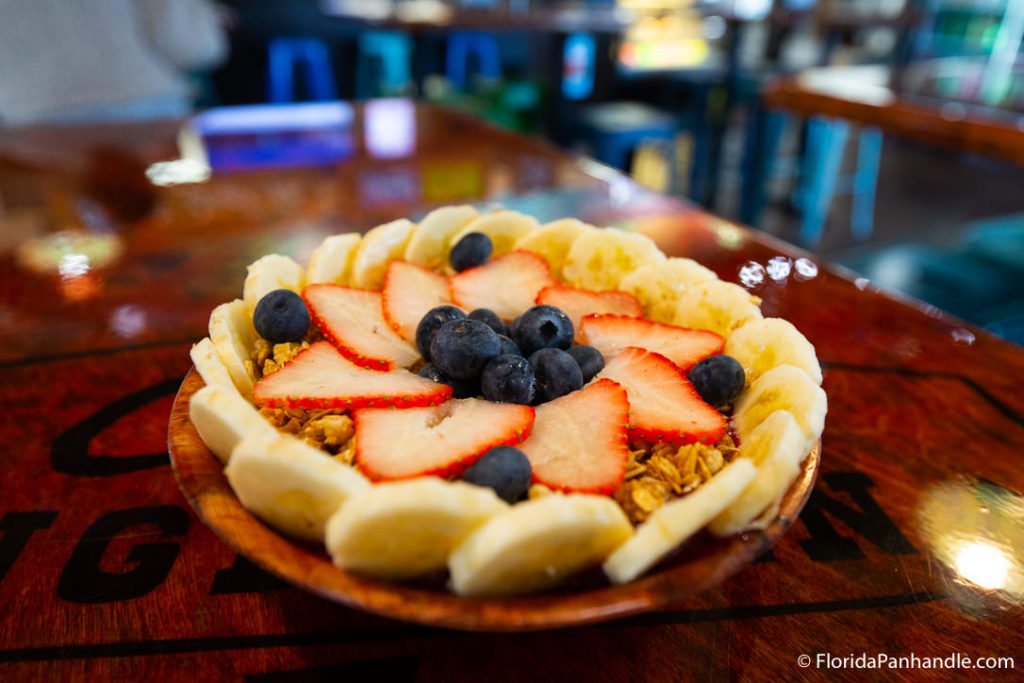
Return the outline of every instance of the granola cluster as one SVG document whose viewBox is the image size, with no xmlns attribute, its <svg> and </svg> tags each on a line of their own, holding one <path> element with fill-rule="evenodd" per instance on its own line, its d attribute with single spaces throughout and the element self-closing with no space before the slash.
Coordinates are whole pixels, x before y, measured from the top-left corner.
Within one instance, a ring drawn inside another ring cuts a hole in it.
<svg viewBox="0 0 1024 683">
<path fill-rule="evenodd" d="M 317 339 L 308 335 L 302 341 L 273 344 L 262 338 L 257 338 L 250 360 L 246 361 L 247 369 L 257 378 L 271 374 L 279 369 L 302 350 L 307 348 Z"/>
<path fill-rule="evenodd" d="M 721 441 L 713 445 L 697 443 L 679 446 L 667 443 L 632 443 L 624 483 L 613 493 L 613 497 L 634 524 L 642 523 L 655 510 L 671 499 L 689 494 L 719 471 L 736 457 L 738 449 L 728 433 Z"/>
</svg>

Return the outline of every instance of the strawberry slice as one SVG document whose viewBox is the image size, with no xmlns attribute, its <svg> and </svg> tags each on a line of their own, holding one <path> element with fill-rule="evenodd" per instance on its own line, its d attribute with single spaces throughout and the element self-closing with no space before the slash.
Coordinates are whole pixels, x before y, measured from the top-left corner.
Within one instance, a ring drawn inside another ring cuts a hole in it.
<svg viewBox="0 0 1024 683">
<path fill-rule="evenodd" d="M 450 302 L 447 278 L 417 265 L 402 261 L 391 261 L 386 271 L 382 293 L 382 313 L 389 325 L 403 338 L 414 343 L 417 326 L 425 314 L 435 307 Z"/>
<path fill-rule="evenodd" d="M 315 284 L 305 288 L 303 295 L 313 320 L 325 337 L 335 345 L 341 353 L 358 365 L 377 370 L 388 370 L 411 365 L 421 357 L 416 349 L 393 330 L 383 317 L 381 292 L 377 291 L 345 287 L 332 284 Z"/>
<path fill-rule="evenodd" d="M 504 320 L 512 320 L 532 306 L 538 294 L 543 288 L 557 283 L 551 276 L 547 262 L 541 257 L 527 251 L 512 251 L 483 265 L 468 269 L 449 278 L 449 287 L 452 300 L 468 312 L 481 307 L 491 309 Z"/>
<path fill-rule="evenodd" d="M 727 425 L 724 416 L 702 400 L 680 369 L 664 356 L 637 347 L 627 347 L 609 361 L 597 377 L 610 379 L 622 385 L 626 390 L 630 406 L 629 425 L 633 438 L 681 443 L 701 442 L 716 443 L 723 437 Z"/>
<path fill-rule="evenodd" d="M 363 409 L 354 412 L 356 436 L 356 460 L 361 470 L 373 480 L 391 480 L 427 475 L 450 477 L 459 475 L 493 446 L 518 444 L 529 432 L 534 419 L 534 409 L 528 406 L 496 403 L 480 399 L 470 398 L 449 401 L 439 406 L 396 411 L 387 409 Z"/>
<path fill-rule="evenodd" d="M 451 395 L 451 387 L 418 376 L 405 370 L 397 370 L 385 373 L 358 367 L 344 357 L 327 342 L 317 342 L 298 354 L 282 368 L 258 381 L 254 390 L 254 400 L 259 405 L 275 408 L 331 409 L 336 408 L 352 409 L 369 406 L 403 408 L 435 405 L 447 401 Z"/>
<path fill-rule="evenodd" d="M 685 371 L 704 358 L 721 352 L 724 344 L 723 337 L 711 331 L 690 329 L 626 316 L 605 314 L 585 316 L 581 322 L 580 335 L 586 343 L 598 349 L 607 360 L 627 347 L 641 348 L 661 354 Z"/>
<path fill-rule="evenodd" d="M 602 494 L 611 494 L 623 481 L 628 460 L 627 429 L 629 406 L 625 389 L 613 381 L 603 379 L 590 383 L 585 387 L 537 407 L 533 429 L 529 438 L 519 447 L 531 462 L 533 480 L 556 490 Z"/>
<path fill-rule="evenodd" d="M 582 344 L 581 321 L 585 316 L 593 314 L 616 314 L 639 318 L 643 318 L 643 307 L 637 298 L 630 293 L 612 290 L 598 291 L 579 289 L 559 284 L 543 288 L 538 295 L 535 303 L 554 306 L 565 312 L 573 322 L 577 342 Z"/>
</svg>

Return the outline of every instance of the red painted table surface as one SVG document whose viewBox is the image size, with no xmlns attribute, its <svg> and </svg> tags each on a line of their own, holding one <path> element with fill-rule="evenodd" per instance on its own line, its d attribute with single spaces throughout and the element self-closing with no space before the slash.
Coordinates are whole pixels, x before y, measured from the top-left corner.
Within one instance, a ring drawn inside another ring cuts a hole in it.
<svg viewBox="0 0 1024 683">
<path fill-rule="evenodd" d="M 1021 600 L 1024 583 L 1024 457 L 1024 351 L 923 305 L 895 300 L 810 255 L 636 186 L 610 170 L 531 139 L 490 128 L 457 114 L 421 107 L 416 114 L 416 144 L 407 157 L 376 159 L 361 144 L 362 118 L 355 122 L 357 148 L 352 158 L 330 168 L 217 173 L 207 182 L 153 186 L 144 173 L 151 163 L 175 159 L 177 124 L 0 132 L 0 402 L 0 680 L 91 678 L 307 680 L 321 678 L 438 681 L 769 679 L 874 678 L 891 674 L 942 680 L 952 677 L 1004 678 L 1024 671 Z M 204 335 L 210 309 L 240 293 L 246 263 L 275 250 L 304 259 L 326 234 L 358 229 L 455 201 L 498 202 L 548 220 L 567 215 L 647 233 L 669 254 L 691 256 L 762 297 L 764 315 L 787 317 L 815 344 L 823 366 L 829 405 L 818 485 L 801 518 L 768 556 L 717 588 L 659 612 L 592 627 L 516 635 L 454 633 L 399 623 L 353 611 L 278 583 L 239 558 L 199 522 L 178 491 L 166 455 L 166 425 L 173 395 L 188 366 L 188 344 Z M 961 668 L 985 657 L 1013 657 L 1016 670 Z M 104 238 L 97 244 L 53 237 L 87 228 Z M 891 669 L 885 655 L 905 666 L 956 664 L 958 670 Z M 858 662 L 885 672 L 852 669 Z"/>
</svg>

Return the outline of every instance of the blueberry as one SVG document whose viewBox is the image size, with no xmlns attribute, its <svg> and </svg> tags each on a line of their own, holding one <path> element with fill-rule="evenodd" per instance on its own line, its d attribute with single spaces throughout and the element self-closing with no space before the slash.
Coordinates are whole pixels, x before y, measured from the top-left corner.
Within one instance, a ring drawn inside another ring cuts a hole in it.
<svg viewBox="0 0 1024 683">
<path fill-rule="evenodd" d="M 537 350 L 547 348 L 569 349 L 575 336 L 571 319 L 562 311 L 556 307 L 545 305 L 538 305 L 530 308 L 513 322 L 510 335 L 523 352 L 528 357 Z"/>
<path fill-rule="evenodd" d="M 430 362 L 421 368 L 418 373 L 420 377 L 424 377 L 433 381 L 451 386 L 453 391 L 452 398 L 467 398 L 479 395 L 479 383 L 475 380 L 455 380 L 444 373 Z"/>
<path fill-rule="evenodd" d="M 501 498 L 509 503 L 514 503 L 523 497 L 528 490 L 531 482 L 532 472 L 531 464 L 523 452 L 516 448 L 508 446 L 497 446 L 489 450 L 463 474 L 463 481 L 479 486 L 491 488 Z"/>
<path fill-rule="evenodd" d="M 534 399 L 535 389 L 535 380 L 533 368 L 528 360 L 520 355 L 507 354 L 499 356 L 487 364 L 482 374 L 480 383 L 483 397 L 491 401 L 526 405 L 530 405 Z"/>
<path fill-rule="evenodd" d="M 581 370 L 584 383 L 588 382 L 604 368 L 605 363 L 602 355 L 596 348 L 586 345 L 578 345 L 570 348 L 567 353 L 575 359 Z"/>
<path fill-rule="evenodd" d="M 486 365 L 499 355 L 501 346 L 497 334 L 483 322 L 465 319 L 447 321 L 436 333 L 430 347 L 431 362 L 446 374 L 455 379 L 469 380 L 478 378 Z"/>
<path fill-rule="evenodd" d="M 464 312 L 456 307 L 449 305 L 442 305 L 432 309 L 422 318 L 417 327 L 415 338 L 417 347 L 424 359 L 430 361 L 430 345 L 436 333 L 444 323 L 466 317 Z"/>
<path fill-rule="evenodd" d="M 455 271 L 461 272 L 469 268 L 481 265 L 487 262 L 493 250 L 493 245 L 490 237 L 483 233 L 473 232 L 464 236 L 452 248 L 449 255 L 450 264 Z"/>
<path fill-rule="evenodd" d="M 501 350 L 499 355 L 504 355 L 509 354 L 514 355 L 523 356 L 522 352 L 516 344 L 507 336 L 499 334 L 499 341 L 501 345 Z"/>
<path fill-rule="evenodd" d="M 563 350 L 554 348 L 544 348 L 535 352 L 529 357 L 529 361 L 533 368 L 537 383 L 535 399 L 535 403 L 541 403 L 549 401 L 579 389 L 583 386 L 583 376 L 580 367 L 574 358 Z"/>
<path fill-rule="evenodd" d="M 279 289 L 270 292 L 260 299 L 254 311 L 253 324 L 259 335 L 272 344 L 299 341 L 306 333 L 310 323 L 310 314 L 302 298 L 296 293 L 286 289 Z"/>
<path fill-rule="evenodd" d="M 714 355 L 700 361 L 689 370 L 689 380 L 705 402 L 713 406 L 721 406 L 729 403 L 738 396 L 745 383 L 745 373 L 740 363 L 731 356 L 723 355 Z"/>
<path fill-rule="evenodd" d="M 489 309 L 481 308 L 471 312 L 466 316 L 470 319 L 477 320 L 486 324 L 494 330 L 498 335 L 508 335 L 508 328 L 498 315 Z"/>
</svg>

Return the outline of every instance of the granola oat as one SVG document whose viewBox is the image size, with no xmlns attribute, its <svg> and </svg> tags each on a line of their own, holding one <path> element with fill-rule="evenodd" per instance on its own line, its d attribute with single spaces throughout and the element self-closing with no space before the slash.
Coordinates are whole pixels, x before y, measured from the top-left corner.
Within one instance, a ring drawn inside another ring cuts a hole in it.
<svg viewBox="0 0 1024 683">
<path fill-rule="evenodd" d="M 656 509 L 672 498 L 687 495 L 709 479 L 735 457 L 738 451 L 731 437 L 727 434 L 719 443 L 712 445 L 698 443 L 679 446 L 674 444 L 641 442 L 632 444 L 624 482 L 614 493 L 613 497 L 623 509 L 634 524 L 640 524 Z"/>
<path fill-rule="evenodd" d="M 321 410 L 261 408 L 258 412 L 280 431 L 300 437 L 307 443 L 333 455 L 338 455 L 347 450 L 354 450 L 354 423 L 351 417 L 341 409 Z M 347 449 L 351 441 L 353 446 Z"/>
<path fill-rule="evenodd" d="M 273 344 L 258 336 L 249 360 L 245 361 L 246 368 L 255 379 L 271 374 L 293 358 L 300 351 L 308 347 L 321 337 L 313 325 L 301 341 Z"/>
</svg>

